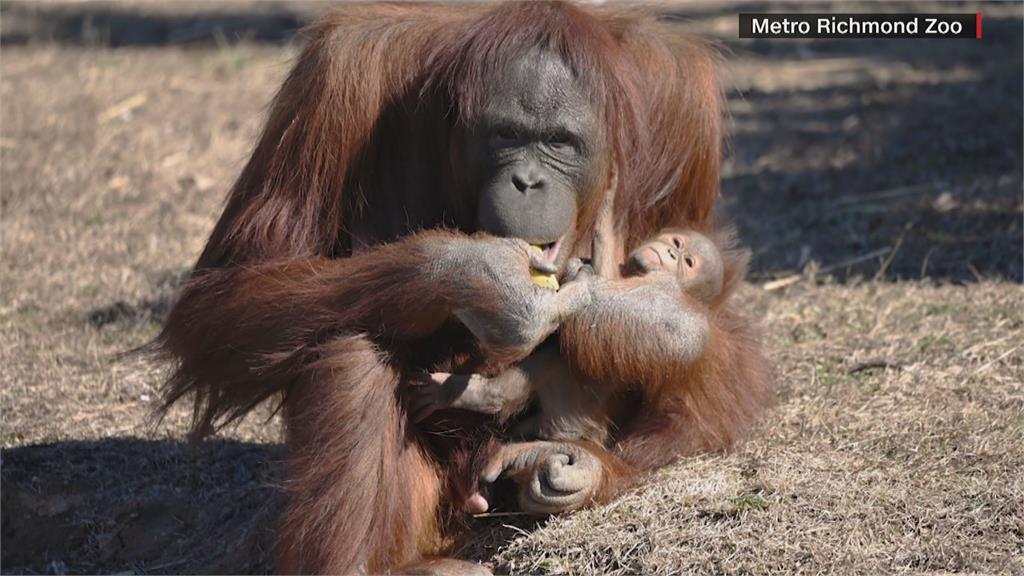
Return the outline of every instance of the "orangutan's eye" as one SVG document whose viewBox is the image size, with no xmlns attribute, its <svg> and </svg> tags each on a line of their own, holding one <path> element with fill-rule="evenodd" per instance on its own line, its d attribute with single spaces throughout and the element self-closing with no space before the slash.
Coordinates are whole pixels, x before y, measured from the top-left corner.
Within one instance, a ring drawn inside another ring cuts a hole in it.
<svg viewBox="0 0 1024 576">
<path fill-rule="evenodd" d="M 568 148 L 574 145 L 572 137 L 566 133 L 555 133 L 550 136 L 547 141 L 552 148 L 559 149 Z"/>
<path fill-rule="evenodd" d="M 511 128 L 507 127 L 499 127 L 496 131 L 496 135 L 499 141 L 510 141 L 515 140 L 517 136 L 515 131 Z"/>
</svg>

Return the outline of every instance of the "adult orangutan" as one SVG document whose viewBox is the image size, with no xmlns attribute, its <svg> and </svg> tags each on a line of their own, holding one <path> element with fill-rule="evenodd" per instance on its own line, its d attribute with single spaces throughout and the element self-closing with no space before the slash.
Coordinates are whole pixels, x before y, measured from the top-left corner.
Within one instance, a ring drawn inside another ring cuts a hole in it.
<svg viewBox="0 0 1024 576">
<path fill-rule="evenodd" d="M 273 396 L 283 397 L 290 470 L 289 498 L 279 535 L 279 570 L 309 572 L 455 570 L 458 563 L 431 560 L 451 544 L 451 531 L 482 481 L 505 475 L 518 483 L 520 504 L 534 512 L 568 509 L 609 498 L 647 470 L 700 450 L 724 448 L 747 427 L 765 396 L 764 363 L 749 321 L 724 304 L 711 317 L 706 351 L 685 374 L 658 374 L 660 347 L 636 342 L 637 374 L 612 374 L 599 358 L 568 358 L 584 379 L 631 378 L 630 392 L 643 417 L 617 420 L 618 434 L 605 446 L 584 442 L 503 443 L 504 433 L 470 419 L 409 425 L 399 399 L 406 373 L 437 371 L 497 375 L 532 353 L 562 322 L 587 303 L 587 286 L 567 281 L 557 293 L 536 287 L 529 272 L 563 273 L 569 259 L 595 249 L 600 271 L 622 262 L 627 249 L 663 227 L 686 224 L 708 229 L 718 188 L 720 104 L 711 55 L 699 42 L 665 33 L 650 17 L 547 1 L 492 5 L 354 5 L 341 8 L 310 26 L 308 43 L 275 99 L 263 133 L 164 329 L 160 345 L 178 363 L 163 395 L 167 407 L 190 392 L 195 398 L 193 435 L 200 438 Z M 640 310 L 626 321 L 658 327 L 658 310 Z"/>
</svg>

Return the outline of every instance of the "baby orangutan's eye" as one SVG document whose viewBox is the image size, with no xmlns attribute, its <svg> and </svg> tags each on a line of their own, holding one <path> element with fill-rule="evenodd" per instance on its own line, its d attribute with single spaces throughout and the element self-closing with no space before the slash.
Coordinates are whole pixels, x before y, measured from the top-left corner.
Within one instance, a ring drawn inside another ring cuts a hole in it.
<svg viewBox="0 0 1024 576">
<path fill-rule="evenodd" d="M 677 237 L 673 237 L 673 242 L 674 246 L 678 249 L 682 247 L 682 243 L 680 239 Z"/>
<path fill-rule="evenodd" d="M 694 265 L 694 261 L 692 257 L 688 256 L 687 255 L 684 259 L 684 260 L 687 266 L 692 268 Z"/>
</svg>

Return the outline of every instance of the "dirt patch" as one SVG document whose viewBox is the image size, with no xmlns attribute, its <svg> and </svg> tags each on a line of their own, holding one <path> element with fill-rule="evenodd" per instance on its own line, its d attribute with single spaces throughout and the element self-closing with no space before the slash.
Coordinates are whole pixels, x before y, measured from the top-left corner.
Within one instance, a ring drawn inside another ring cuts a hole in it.
<svg viewBox="0 0 1024 576">
<path fill-rule="evenodd" d="M 485 521 L 464 552 L 503 571 L 523 573 L 834 572 L 849 573 L 967 571 L 1024 573 L 1024 447 L 1024 292 L 1022 288 L 1022 17 L 1020 4 L 966 5 L 985 14 L 984 41 L 736 41 L 736 6 L 701 5 L 675 26 L 719 38 L 731 52 L 726 70 L 733 136 L 724 182 L 723 211 L 755 251 L 755 276 L 741 296 L 766 326 L 780 382 L 779 402 L 750 442 L 732 454 L 694 458 L 663 471 L 647 486 L 605 507 L 537 523 L 514 517 Z M 280 429 L 267 411 L 254 415 L 213 443 L 190 449 L 181 441 L 188 410 L 176 409 L 160 427 L 147 417 L 167 367 L 124 353 L 153 338 L 174 291 L 202 247 L 295 49 L 286 34 L 274 40 L 239 32 L 194 42 L 115 42 L 120 20 L 101 20 L 114 32 L 88 40 L 82 33 L 30 33 L 24 42 L 12 42 L 12 25 L 110 10 L 177 29 L 216 20 L 185 5 L 5 5 L 0 85 L 0 160 L 3 284 L 0 300 L 3 572 L 257 572 L 271 570 L 274 523 L 281 504 Z M 272 5 L 233 3 L 212 8 L 265 24 L 282 15 L 304 21 L 323 6 L 312 4 L 275 11 Z M 940 5 L 913 4 L 911 10 L 946 10 Z"/>
</svg>

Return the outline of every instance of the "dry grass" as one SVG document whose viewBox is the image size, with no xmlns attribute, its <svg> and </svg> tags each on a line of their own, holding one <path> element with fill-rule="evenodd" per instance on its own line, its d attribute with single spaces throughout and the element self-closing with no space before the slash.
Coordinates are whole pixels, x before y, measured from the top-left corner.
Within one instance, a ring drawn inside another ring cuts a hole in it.
<svg viewBox="0 0 1024 576">
<path fill-rule="evenodd" d="M 3 129 L 2 144 L 4 293 L 0 313 L 5 332 L 0 350 L 5 446 L 43 440 L 95 438 L 141 431 L 139 418 L 155 394 L 160 368 L 136 361 L 114 362 L 113 355 L 145 342 L 155 334 L 175 285 L 187 272 L 213 224 L 224 196 L 258 130 L 262 108 L 287 65 L 289 52 L 274 48 L 245 46 L 220 50 L 85 51 L 59 48 L 5 49 L 2 69 Z"/>
<path fill-rule="evenodd" d="M 726 210 L 756 250 L 755 281 L 741 295 L 766 325 L 780 382 L 779 402 L 750 442 L 731 454 L 694 458 L 659 473 L 647 486 L 605 507 L 537 523 L 489 520 L 466 552 L 501 570 L 521 573 L 944 572 L 1024 573 L 1024 303 L 1021 217 L 1021 5 L 983 6 L 993 36 L 988 42 L 796 43 L 742 44 L 730 39 L 735 10 L 701 6 L 688 27 L 727 39 L 733 52 L 728 73 L 735 134 L 725 184 Z M 278 426 L 255 416 L 224 435 L 225 441 L 193 449 L 183 446 L 184 409 L 157 428 L 146 417 L 166 367 L 118 355 L 153 337 L 175 287 L 195 259 L 260 125 L 262 112 L 295 49 L 255 44 L 160 48 L 81 49 L 44 44 L 4 47 L 0 67 L 0 175 L 2 220 L 0 318 L 0 439 L 3 449 L 3 572 L 234 572 L 269 570 L 273 520 L 279 508 Z M 807 278 L 823 268 L 829 272 L 770 292 L 763 283 L 793 274 Z M 845 264 L 886 247 L 885 255 Z"/>
<path fill-rule="evenodd" d="M 779 297 L 749 293 L 770 327 L 782 382 L 781 401 L 754 439 L 734 454 L 694 458 L 662 472 L 654 483 L 610 505 L 553 521 L 500 551 L 497 565 L 512 572 L 539 573 L 874 573 L 943 571 L 1016 572 L 1024 571 L 1024 444 L 1024 295 L 1018 286 L 987 284 L 963 288 L 892 284 L 867 284 L 859 286 L 800 286 Z"/>
</svg>

